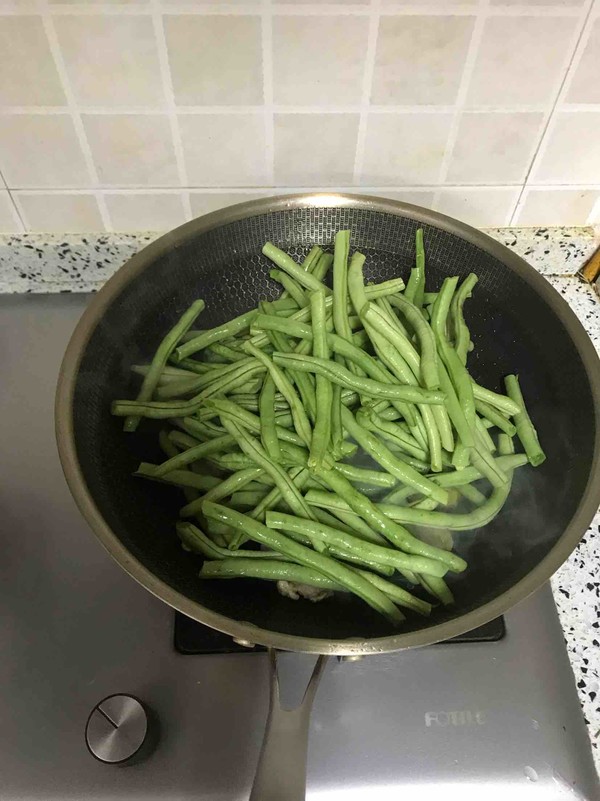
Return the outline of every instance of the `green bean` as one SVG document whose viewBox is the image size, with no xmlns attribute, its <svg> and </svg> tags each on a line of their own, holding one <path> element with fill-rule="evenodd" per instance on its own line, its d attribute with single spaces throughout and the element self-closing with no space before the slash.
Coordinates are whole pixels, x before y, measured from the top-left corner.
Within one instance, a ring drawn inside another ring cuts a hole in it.
<svg viewBox="0 0 600 801">
<path fill-rule="evenodd" d="M 471 456 L 473 448 L 465 446 L 463 442 L 459 440 L 456 444 L 451 461 L 453 467 L 459 471 L 463 470 L 468 467 L 471 461 Z"/>
<path fill-rule="evenodd" d="M 261 474 L 254 480 L 249 482 L 244 488 L 249 491 L 261 491 L 267 488 L 269 489 L 273 487 L 273 483 L 270 477 L 266 475 L 261 471 Z M 218 498 L 208 498 L 211 500 L 221 500 Z"/>
<path fill-rule="evenodd" d="M 269 492 L 265 487 L 261 490 L 252 491 L 246 490 L 237 491 L 231 495 L 228 503 L 232 508 L 239 509 L 253 509 L 265 499 Z"/>
<path fill-rule="evenodd" d="M 343 586 L 313 569 L 292 562 L 270 558 L 265 560 L 257 560 L 245 558 L 240 558 L 236 555 L 225 559 L 218 559 L 204 562 L 200 571 L 200 578 L 211 579 L 253 578 L 270 581 L 285 581 L 331 591 L 346 591 Z M 264 556 L 273 556 L 268 552 L 264 552 Z"/>
<path fill-rule="evenodd" d="M 329 253 L 322 253 L 316 265 L 310 271 L 318 280 L 323 281 L 333 263 L 333 255 Z"/>
<path fill-rule="evenodd" d="M 194 445 L 186 450 L 174 456 L 156 467 L 155 476 L 161 478 L 171 471 L 180 469 L 186 465 L 210 455 L 224 450 L 235 442 L 234 437 L 229 434 L 224 436 L 204 443 Z"/>
<path fill-rule="evenodd" d="M 433 608 L 431 604 L 413 595 L 401 587 L 376 575 L 367 573 L 359 570 L 360 573 L 375 586 L 387 595 L 392 601 L 398 605 L 409 609 L 421 615 L 429 616 Z M 416 583 L 416 579 L 411 583 Z"/>
<path fill-rule="evenodd" d="M 275 508 L 281 503 L 290 508 L 286 503 L 283 497 L 280 487 L 274 486 L 262 499 L 258 501 L 248 516 L 263 522 L 266 511 Z M 288 475 L 295 488 L 300 492 L 304 490 L 310 476 L 309 472 L 303 467 L 294 466 L 289 470 Z M 238 535 L 231 544 L 232 549 L 237 548 L 246 540 Z M 317 518 L 316 513 L 311 509 L 312 517 Z"/>
<path fill-rule="evenodd" d="M 214 488 L 216 484 L 219 484 L 220 480 L 212 476 L 205 476 L 196 474 L 188 470 L 177 470 L 171 471 L 164 475 L 159 477 L 154 474 L 158 465 L 141 462 L 133 475 L 185 487 L 187 487 L 202 491 L 210 490 Z"/>
<path fill-rule="evenodd" d="M 210 500 L 217 501 L 229 496 L 243 488 L 257 477 L 263 474 L 262 468 L 252 467 L 243 469 L 234 473 L 226 479 L 209 489 L 204 496 L 189 503 L 180 510 L 180 517 L 193 517 L 201 511 L 201 503 L 205 500 Z"/>
<path fill-rule="evenodd" d="M 546 456 L 540 445 L 537 432 L 528 414 L 520 387 L 517 375 L 509 375 L 505 377 L 505 384 L 507 392 L 511 400 L 519 407 L 519 411 L 514 415 L 514 419 L 516 428 L 516 433 L 523 447 L 531 465 L 538 466 L 545 462 Z"/>
<path fill-rule="evenodd" d="M 313 273 L 319 262 L 323 254 L 322 248 L 315 244 L 304 259 L 300 267 L 307 272 Z"/>
<path fill-rule="evenodd" d="M 496 450 L 496 446 L 491 436 L 488 431 L 483 424 L 481 418 L 477 416 L 475 422 L 475 427 L 477 435 L 480 440 L 485 446 L 488 451 L 492 453 Z"/>
<path fill-rule="evenodd" d="M 394 348 L 407 364 L 412 372 L 416 377 L 420 372 L 420 358 L 415 348 L 405 335 L 390 321 L 385 313 L 375 305 L 371 303 L 367 303 L 363 308 L 361 317 L 370 336 L 370 332 L 371 328 L 381 335 L 388 343 L 388 347 Z"/>
<path fill-rule="evenodd" d="M 260 430 L 260 435 L 262 444 L 268 456 L 276 462 L 281 462 L 281 452 L 275 420 L 275 411 L 274 407 L 275 397 L 275 385 L 270 373 L 265 378 L 259 398 Z"/>
<path fill-rule="evenodd" d="M 477 400 L 486 402 L 506 415 L 512 417 L 519 413 L 521 407 L 509 397 L 497 393 L 483 387 L 471 379 L 474 398 Z"/>
<path fill-rule="evenodd" d="M 244 347 L 263 365 L 267 368 L 277 388 L 283 395 L 289 406 L 293 421 L 295 430 L 304 442 L 309 446 L 312 438 L 312 430 L 309 420 L 302 404 L 291 383 L 285 374 L 283 370 L 279 369 L 279 363 L 263 354 L 259 349 L 252 345 L 248 344 Z M 294 358 L 294 354 L 286 354 L 290 358 Z"/>
<path fill-rule="evenodd" d="M 408 507 L 402 507 L 385 503 L 376 505 L 378 511 L 396 522 L 434 528 L 446 528 L 450 530 L 470 530 L 482 527 L 486 525 L 497 516 L 505 502 L 510 491 L 511 483 L 510 479 L 500 487 L 496 487 L 488 499 L 477 509 L 467 513 L 457 513 L 434 511 L 429 512 Z M 336 508 L 350 509 L 347 499 L 343 500 L 335 496 L 325 498 L 321 496 L 331 496 L 331 493 L 322 493 L 318 490 L 310 490 L 306 493 L 305 500 L 310 504 L 314 503 L 332 511 Z M 501 434 L 501 438 L 507 435 Z"/>
<path fill-rule="evenodd" d="M 178 381 L 184 378 L 191 378 L 196 375 L 192 371 L 171 366 L 167 364 L 162 371 L 159 380 L 159 385 L 162 383 L 169 383 L 174 381 Z M 134 374 L 145 376 L 150 372 L 151 365 L 132 365 L 131 370 Z"/>
<path fill-rule="evenodd" d="M 359 467 L 354 465 L 339 462 L 334 465 L 335 469 L 351 481 L 360 482 L 373 486 L 383 488 L 390 488 L 396 484 L 396 479 L 389 474 Z"/>
<path fill-rule="evenodd" d="M 341 449 L 344 438 L 343 428 L 341 419 L 342 405 L 341 399 L 342 387 L 337 384 L 332 384 L 331 418 L 330 422 L 331 430 L 331 445 L 332 455 L 334 459 L 338 459 L 341 454 Z"/>
<path fill-rule="evenodd" d="M 478 489 L 470 484 L 465 484 L 457 487 L 458 492 L 466 499 L 475 505 L 479 506 L 486 501 L 486 496 Z"/>
<path fill-rule="evenodd" d="M 232 392 L 227 398 L 245 410 L 255 414 L 258 413 L 258 398 L 255 394 L 244 392 Z M 279 400 L 276 393 L 275 408 L 276 415 L 280 414 L 289 415 L 289 406 L 285 400 Z"/>
<path fill-rule="evenodd" d="M 223 358 L 228 362 L 238 362 L 244 359 L 245 357 L 244 353 L 231 347 L 221 343 L 213 343 L 207 350 Z"/>
<path fill-rule="evenodd" d="M 218 546 L 224 549 L 228 549 L 231 539 L 235 532 L 228 526 L 217 521 L 208 520 L 203 517 L 201 517 L 206 535 Z M 181 542 L 183 546 L 185 543 Z"/>
<path fill-rule="evenodd" d="M 446 487 L 451 487 L 469 483 L 483 478 L 483 474 L 474 466 L 468 466 L 462 470 L 429 476 L 436 484 Z M 507 456 L 499 456 L 494 459 L 497 467 L 502 471 L 507 473 L 521 466 L 525 465 L 528 461 L 525 454 L 518 454 Z"/>
<path fill-rule="evenodd" d="M 223 413 L 228 415 L 241 425 L 248 429 L 254 434 L 260 434 L 261 430 L 261 421 L 259 417 L 231 400 L 223 398 L 211 398 L 206 403 L 215 409 L 215 413 L 219 415 Z M 287 442 L 297 445 L 302 445 L 303 441 L 297 434 L 289 430 L 279 423 L 288 419 L 291 420 L 291 416 L 287 415 L 279 415 L 275 414 L 275 428 L 278 439 Z M 193 428 L 194 424 L 190 422 Z"/>
<path fill-rule="evenodd" d="M 442 503 L 447 503 L 447 493 L 430 480 L 425 478 L 407 463 L 401 461 L 374 435 L 362 428 L 349 410 L 343 409 L 342 414 L 342 421 L 345 428 L 348 432 L 369 455 L 389 473 L 402 483 L 413 486 L 427 497 L 431 496 Z"/>
<path fill-rule="evenodd" d="M 169 434 L 164 430 L 159 431 L 159 446 L 167 458 L 173 458 L 181 451 L 171 440 Z M 183 494 L 188 504 L 198 498 L 201 487 L 197 486 L 199 482 L 185 481 L 181 482 Z M 149 466 L 152 472 L 151 478 L 160 482 L 168 482 L 167 476 L 173 476 L 173 474 L 188 474 L 198 479 L 202 476 L 188 468 L 171 472 L 161 478 L 155 478 L 156 469 L 156 465 Z M 143 463 L 137 468 L 140 475 L 144 469 Z"/>
<path fill-rule="evenodd" d="M 375 300 L 380 297 L 384 297 L 392 295 L 403 290 L 405 285 L 403 280 L 400 278 L 395 278 L 376 284 L 369 284 L 364 287 L 364 290 L 368 300 Z"/>
<path fill-rule="evenodd" d="M 249 457 L 243 453 L 234 452 L 232 453 L 212 454 L 206 457 L 206 461 L 217 468 L 226 472 L 233 473 L 255 466 L 255 462 Z"/>
<path fill-rule="evenodd" d="M 206 348 L 210 345 L 220 342 L 244 331 L 249 328 L 251 321 L 257 313 L 257 309 L 253 309 L 219 326 L 204 332 L 197 337 L 186 342 L 175 349 L 173 355 L 177 363 L 197 352 Z"/>
<path fill-rule="evenodd" d="M 296 465 L 300 465 L 304 467 L 308 465 L 309 452 L 306 448 L 301 446 L 299 447 L 289 443 L 281 443 L 281 448 L 285 463 Z"/>
<path fill-rule="evenodd" d="M 171 458 L 175 456 L 179 453 L 179 448 L 171 441 L 169 433 L 165 430 L 161 430 L 159 433 L 159 437 L 158 439 L 160 448 L 163 452 L 167 458 Z"/>
<path fill-rule="evenodd" d="M 255 335 L 265 331 L 277 331 L 289 336 L 306 339 L 312 341 L 313 332 L 311 326 L 303 322 L 287 318 L 282 318 L 275 315 L 269 315 L 258 313 L 251 328 L 251 333 Z"/>
<path fill-rule="evenodd" d="M 222 421 L 224 426 L 245 454 L 249 457 L 270 476 L 281 492 L 282 497 L 294 513 L 303 517 L 311 518 L 312 514 L 309 507 L 284 469 L 270 460 L 268 456 L 256 440 L 228 416 L 224 415 Z"/>
<path fill-rule="evenodd" d="M 435 418 L 433 414 L 433 407 L 421 404 L 420 403 L 419 408 L 421 416 L 426 432 L 429 451 L 430 464 L 432 472 L 441 472 L 443 468 L 441 441 Z"/>
<path fill-rule="evenodd" d="M 475 447 L 470 454 L 470 458 L 474 466 L 491 482 L 494 487 L 502 487 L 509 479 L 503 470 L 499 468 L 492 454 L 487 448 L 478 431 L 475 431 Z"/>
<path fill-rule="evenodd" d="M 214 369 L 214 365 L 204 362 L 197 361 L 190 358 L 185 358 L 178 362 L 179 366 L 187 371 L 199 374 L 204 374 Z"/>
<path fill-rule="evenodd" d="M 474 447 L 475 443 L 473 433 L 466 418 L 462 407 L 452 382 L 444 364 L 440 361 L 439 368 L 441 389 L 445 393 L 446 399 L 446 409 L 455 428 L 459 438 L 464 447 L 469 449 Z"/>
<path fill-rule="evenodd" d="M 137 402 L 143 404 L 151 399 L 156 388 L 162 371 L 183 334 L 187 331 L 204 308 L 205 304 L 203 300 L 196 300 L 182 316 L 175 325 L 162 340 L 155 353 L 147 373 L 144 377 L 142 384 L 137 396 Z M 136 431 L 141 416 L 134 413 L 127 415 L 124 424 L 124 430 L 128 432 Z"/>
<path fill-rule="evenodd" d="M 393 489 L 383 497 L 382 502 L 390 504 L 405 505 L 409 498 L 415 495 L 422 495 L 414 488 L 406 485 L 402 485 Z"/>
<path fill-rule="evenodd" d="M 466 364 L 470 337 L 469 331 L 464 319 L 463 312 L 463 307 L 467 298 L 471 296 L 474 287 L 479 278 L 472 272 L 464 280 L 452 299 L 451 308 L 451 316 L 454 332 L 454 344 L 457 355 L 463 365 Z"/>
<path fill-rule="evenodd" d="M 323 470 L 317 472 L 318 477 L 330 487 L 342 503 L 344 511 L 348 508 L 361 517 L 375 530 L 397 547 L 407 553 L 424 557 L 439 561 L 449 570 L 461 572 L 466 568 L 466 562 L 456 555 L 430 545 L 413 536 L 408 530 L 392 521 L 390 517 L 380 511 L 382 505 L 375 505 L 365 496 L 353 487 L 350 482 L 338 473 L 331 470 Z M 304 498 L 310 503 L 309 497 L 321 491 L 315 490 L 309 490 Z"/>
<path fill-rule="evenodd" d="M 418 385 L 410 368 L 404 359 L 394 348 L 390 348 L 387 340 L 367 323 L 368 337 L 381 363 L 380 365 L 375 359 L 371 360 L 388 376 L 391 383 L 398 383 L 410 385 Z M 392 405 L 400 412 L 411 428 L 416 426 L 418 416 L 413 405 L 395 400 Z M 380 407 L 377 404 L 374 408 L 378 411 Z"/>
<path fill-rule="evenodd" d="M 476 417 L 473 390 L 470 377 L 455 351 L 450 345 L 446 337 L 446 324 L 451 301 L 458 279 L 454 277 L 445 279 L 434 305 L 432 313 L 431 327 L 434 332 L 440 355 L 448 372 L 448 376 L 454 388 L 463 414 L 459 414 L 453 398 L 447 406 L 450 415 L 464 445 L 468 447 L 474 445 L 474 430 Z"/>
<path fill-rule="evenodd" d="M 336 333 L 344 339 L 351 341 L 351 333 L 348 318 L 347 308 L 348 304 L 348 267 L 347 262 L 349 254 L 350 234 L 348 230 L 338 231 L 335 237 L 333 271 L 333 320 Z"/>
<path fill-rule="evenodd" d="M 484 419 L 484 425 L 486 420 L 501 430 L 509 436 L 513 437 L 516 433 L 516 426 L 511 423 L 505 415 L 489 404 L 483 401 L 475 399 L 475 406 L 476 410 Z"/>
<path fill-rule="evenodd" d="M 366 259 L 365 255 L 356 251 L 351 258 L 347 276 L 348 290 L 352 304 L 357 314 L 362 318 L 362 310 L 368 301 L 366 289 L 364 282 L 363 271 L 363 266 Z"/>
<path fill-rule="evenodd" d="M 292 313 L 298 310 L 297 303 L 292 298 L 280 296 L 279 298 L 270 302 L 271 309 L 275 311 L 275 313 L 279 314 Z M 302 266 L 304 267 L 304 262 Z"/>
<path fill-rule="evenodd" d="M 163 419 L 175 417 L 185 417 L 191 415 L 204 403 L 205 399 L 214 395 L 227 392 L 234 388 L 242 386 L 252 377 L 264 371 L 264 365 L 255 362 L 250 364 L 243 364 L 239 373 L 228 375 L 225 379 L 214 382 L 204 389 L 197 395 L 186 401 L 167 401 L 145 402 L 122 400 L 114 401 L 111 408 L 112 415 L 123 416 L 134 415 L 156 419 Z"/>
<path fill-rule="evenodd" d="M 444 514 L 455 519 L 456 515 L 448 513 L 429 512 L 406 506 L 400 506 L 394 503 L 383 502 L 374 504 L 376 511 L 386 519 L 400 523 L 408 523 L 412 525 L 434 527 L 429 520 L 429 515 L 436 514 Z M 305 495 L 305 499 L 309 505 L 327 510 L 333 513 L 354 511 L 353 507 L 348 498 L 343 498 L 334 493 L 310 488 Z M 450 528 L 445 523 L 437 528 Z"/>
<path fill-rule="evenodd" d="M 260 562 L 272 560 L 283 561 L 287 558 L 278 553 L 261 550 L 239 550 L 234 553 L 227 549 L 218 546 L 197 526 L 188 522 L 177 522 L 176 527 L 178 535 L 191 549 L 211 559 L 216 559 L 226 561 L 239 558 L 249 559 Z"/>
<path fill-rule="evenodd" d="M 412 508 L 429 511 L 433 511 L 435 509 L 439 506 L 438 502 L 430 498 L 426 498 L 413 504 Z"/>
<path fill-rule="evenodd" d="M 444 580 L 436 577 L 420 575 L 419 577 L 419 581 L 426 590 L 441 601 L 443 605 L 448 606 L 454 604 L 455 600 L 453 595 L 450 589 Z"/>
<path fill-rule="evenodd" d="M 385 420 L 389 422 L 396 422 L 400 420 L 403 416 L 394 408 L 390 406 L 375 413 L 380 417 Z"/>
<path fill-rule="evenodd" d="M 352 374 L 340 365 L 324 359 L 275 352 L 272 360 L 279 366 L 317 374 L 325 377 L 343 387 L 350 388 L 362 394 L 374 397 L 428 404 L 444 403 L 444 397 L 442 393 L 429 391 L 416 386 L 392 384 L 387 384 L 368 378 L 360 378 Z"/>
<path fill-rule="evenodd" d="M 360 574 L 328 557 L 323 554 L 317 553 L 306 547 L 242 514 L 211 503 L 206 503 L 203 512 L 206 517 L 218 519 L 239 530 L 245 531 L 254 540 L 292 558 L 295 562 L 314 569 L 353 592 L 375 609 L 383 614 L 394 623 L 402 622 L 403 616 L 386 595 L 375 587 Z"/>
<path fill-rule="evenodd" d="M 383 296 L 394 294 L 402 290 L 404 286 L 404 282 L 398 278 L 365 287 L 365 293 L 370 301 Z M 292 322 L 306 322 L 310 320 L 310 309 L 307 305 L 307 307 L 300 309 L 288 318 Z M 248 341 L 252 344 L 260 348 L 267 343 L 267 336 L 263 333 L 257 333 Z M 332 295 L 326 296 L 326 306 L 329 310 L 332 307 L 333 299 Z"/>
<path fill-rule="evenodd" d="M 222 426 L 215 425 L 209 421 L 202 421 L 192 417 L 176 418 L 172 421 L 184 431 L 194 437 L 202 441 L 207 441 L 222 436 L 226 433 Z"/>
<path fill-rule="evenodd" d="M 434 390 L 439 388 L 439 376 L 437 366 L 437 358 L 435 338 L 432 330 L 423 317 L 420 309 L 415 305 L 410 303 L 403 295 L 399 294 L 390 297 L 389 302 L 400 311 L 413 328 L 418 339 L 421 351 L 420 358 L 420 376 L 424 387 Z"/>
<path fill-rule="evenodd" d="M 406 433 L 400 425 L 386 420 L 372 410 L 362 410 L 357 413 L 356 418 L 357 422 L 366 429 L 375 433 L 395 444 L 407 453 L 419 459 L 426 459 L 427 455 L 411 434 Z"/>
<path fill-rule="evenodd" d="M 200 577 L 210 579 L 245 578 L 254 578 L 273 581 L 285 581 L 326 590 L 348 592 L 344 586 L 316 571 L 294 563 L 280 560 L 264 560 L 240 559 L 234 557 L 226 560 L 205 561 L 200 572 Z M 423 615 L 430 615 L 431 605 L 417 598 L 396 585 L 366 571 L 356 570 L 359 574 L 387 596 L 392 601 L 399 606 L 403 606 Z"/>
<path fill-rule="evenodd" d="M 410 276 L 405 293 L 406 298 L 413 303 L 419 310 L 423 305 L 425 282 L 425 256 L 423 238 L 423 229 L 419 228 L 416 232 L 415 238 L 416 244 L 416 267 L 411 270 Z"/>
<path fill-rule="evenodd" d="M 323 538 L 315 537 L 313 532 L 308 533 L 303 531 L 299 532 L 286 531 L 285 534 L 295 541 L 305 545 L 310 545 L 314 547 L 315 542 L 319 543 L 323 553 L 352 564 L 352 568 L 357 569 L 359 566 L 389 577 L 393 575 L 395 571 L 394 567 L 378 562 L 372 560 L 367 556 L 356 550 L 350 551 L 332 544 L 325 545 L 325 541 Z"/>
<path fill-rule="evenodd" d="M 455 446 L 454 437 L 449 416 L 445 406 L 433 406 L 431 410 L 439 432 L 441 445 L 446 451 L 451 452 L 453 451 Z"/>
<path fill-rule="evenodd" d="M 309 468 L 322 465 L 331 442 L 331 427 L 332 385 L 327 377 L 317 374 L 316 379 L 316 408 L 315 423 L 310 444 Z M 313 292 L 310 297 L 311 315 L 313 330 L 313 352 L 314 356 L 325 361 L 329 360 L 329 351 L 327 343 L 327 335 L 325 327 L 325 296 L 323 292 Z"/>
<path fill-rule="evenodd" d="M 302 286 L 311 291 L 317 291 L 321 290 L 328 294 L 332 294 L 330 290 L 312 274 L 303 270 L 290 256 L 282 251 L 270 242 L 267 242 L 262 249 L 263 254 L 294 279 Z"/>
<path fill-rule="evenodd" d="M 380 364 L 370 355 L 353 344 L 334 334 L 329 334 L 328 343 L 335 353 L 349 361 L 357 364 L 366 375 L 382 383 L 397 384 L 396 378 L 387 368 Z M 408 421 L 412 423 L 416 420 L 412 406 L 402 401 L 392 401 L 394 408 Z"/>
<path fill-rule="evenodd" d="M 285 290 L 294 300 L 298 305 L 301 308 L 307 305 L 308 299 L 306 293 L 298 283 L 288 275 L 280 270 L 273 269 L 269 271 L 269 276 L 274 280 L 281 284 Z"/>
<path fill-rule="evenodd" d="M 352 512 L 347 513 L 336 511 L 332 513 L 318 507 L 311 507 L 318 521 L 337 529 L 349 533 L 361 540 L 380 545 L 387 545 L 388 541 L 378 533 L 372 530 L 362 518 Z"/>
<path fill-rule="evenodd" d="M 177 397 L 180 395 L 206 387 L 233 374 L 237 374 L 240 370 L 240 361 L 235 363 L 212 365 L 212 369 L 207 373 L 194 376 L 190 379 L 186 378 L 178 382 L 174 382 L 163 388 L 160 393 L 157 393 L 157 398 L 164 400 Z M 244 365 L 251 364 L 254 359 L 242 353 Z"/>
<path fill-rule="evenodd" d="M 414 555 L 408 555 L 395 549 L 365 542 L 337 529 L 316 522 L 304 520 L 279 512 L 268 512 L 265 518 L 266 527 L 282 530 L 290 536 L 297 534 L 321 540 L 331 554 L 335 554 L 340 550 L 363 559 L 368 559 L 371 563 L 388 565 L 398 569 L 406 569 L 442 577 L 447 571 L 445 566 L 441 562 Z"/>
<path fill-rule="evenodd" d="M 316 412 L 316 400 L 314 380 L 310 374 L 300 372 L 300 371 L 293 370 L 288 372 L 288 375 L 298 389 L 299 394 L 310 421 L 314 423 Z M 273 331 L 268 334 L 274 345 L 276 351 L 291 353 L 295 352 L 300 353 L 310 353 L 311 349 L 311 342 L 304 340 L 299 344 L 303 347 L 293 348 L 290 343 L 287 337 L 283 333 Z"/>
</svg>

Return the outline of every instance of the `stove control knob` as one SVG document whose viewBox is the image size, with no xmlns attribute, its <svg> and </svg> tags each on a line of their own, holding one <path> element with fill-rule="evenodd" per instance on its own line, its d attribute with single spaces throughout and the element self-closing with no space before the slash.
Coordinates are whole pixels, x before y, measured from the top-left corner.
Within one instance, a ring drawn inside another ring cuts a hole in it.
<svg viewBox="0 0 600 801">
<path fill-rule="evenodd" d="M 157 739 L 152 736 L 151 716 L 148 709 L 137 699 L 129 695 L 115 694 L 105 698 L 94 707 L 87 721 L 85 732 L 86 745 L 93 757 L 106 764 L 132 764 L 146 757 Z"/>
</svg>

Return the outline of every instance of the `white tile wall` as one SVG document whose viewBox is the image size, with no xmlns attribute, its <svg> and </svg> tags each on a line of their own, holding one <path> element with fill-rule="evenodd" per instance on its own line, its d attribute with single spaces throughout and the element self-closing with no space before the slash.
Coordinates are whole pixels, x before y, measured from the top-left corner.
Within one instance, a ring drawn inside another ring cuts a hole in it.
<svg viewBox="0 0 600 801">
<path fill-rule="evenodd" d="M 162 230 L 228 204 L 270 194 L 320 187 L 384 195 L 428 206 L 478 225 L 600 223 L 600 0 L 279 0 L 0 0 L 0 231 Z"/>
<path fill-rule="evenodd" d="M 96 197 L 90 193 L 63 193 L 59 194 L 51 193 L 44 194 L 40 193 L 14 192 L 13 196 L 25 224 L 29 230 L 39 230 L 57 232 L 82 232 L 95 231 L 102 227 L 102 219 Z"/>
</svg>

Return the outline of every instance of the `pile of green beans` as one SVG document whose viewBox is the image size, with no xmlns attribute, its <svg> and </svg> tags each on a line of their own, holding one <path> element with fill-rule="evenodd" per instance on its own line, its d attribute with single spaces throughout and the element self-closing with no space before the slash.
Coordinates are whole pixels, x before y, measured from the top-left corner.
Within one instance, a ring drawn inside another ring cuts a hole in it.
<svg viewBox="0 0 600 801">
<path fill-rule="evenodd" d="M 134 432 L 142 417 L 165 421 L 158 440 L 165 459 L 158 464 L 140 463 L 136 476 L 181 487 L 186 498 L 175 528 L 184 548 L 203 557 L 201 579 L 246 578 L 276 582 L 282 594 L 316 600 L 334 592 L 351 592 L 398 627 L 405 618 L 402 610 L 428 616 L 436 604 L 453 604 L 453 594 L 445 579 L 468 568 L 463 558 L 446 547 L 435 546 L 422 529 L 444 530 L 451 545 L 451 531 L 478 530 L 498 515 L 509 494 L 514 470 L 526 464 L 538 466 L 546 459 L 515 375 L 505 376 L 506 396 L 479 385 L 468 372 L 467 363 L 472 344 L 463 309 L 477 282 L 477 276 L 447 277 L 435 292 L 427 291 L 424 231 L 416 231 L 415 265 L 405 286 L 400 278 L 377 284 L 364 282 L 365 255 L 350 250 L 350 231 L 336 233 L 332 255 L 315 245 L 300 265 L 270 242 L 262 252 L 275 266 L 269 275 L 283 290 L 278 300 L 267 302 L 213 329 L 192 330 L 205 302 L 195 301 L 160 343 L 150 364 L 131 367 L 143 380 L 136 400 L 115 400 L 111 413 L 124 419 L 124 431 Z M 332 267 L 332 287 L 323 282 Z M 520 442 L 523 452 L 515 453 L 513 438 Z"/>
</svg>

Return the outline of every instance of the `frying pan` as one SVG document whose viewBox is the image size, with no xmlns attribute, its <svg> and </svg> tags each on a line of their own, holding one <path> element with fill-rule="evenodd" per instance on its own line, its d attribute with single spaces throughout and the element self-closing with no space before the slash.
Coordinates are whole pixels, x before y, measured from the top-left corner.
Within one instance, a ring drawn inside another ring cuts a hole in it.
<svg viewBox="0 0 600 801">
<path fill-rule="evenodd" d="M 201 217 L 160 238 L 127 262 L 95 297 L 76 328 L 65 355 L 57 390 L 56 425 L 60 457 L 71 492 L 93 530 L 118 563 L 147 589 L 184 614 L 244 642 L 323 655 L 367 655 L 433 643 L 475 628 L 504 613 L 543 584 L 574 549 L 600 503 L 600 364 L 587 335 L 571 310 L 545 279 L 512 252 L 480 232 L 430 210 L 374 197 L 310 194 L 252 201 Z M 512 492 L 501 514 L 483 530 L 455 533 L 455 550 L 469 561 L 469 570 L 450 580 L 457 604 L 426 619 L 410 619 L 400 632 L 355 597 L 336 595 L 316 605 L 284 599 L 266 581 L 198 581 L 199 558 L 182 551 L 173 529 L 181 501 L 178 490 L 131 477 L 139 461 L 159 462 L 156 426 L 146 421 L 134 436 L 122 433 L 122 421 L 110 416 L 111 400 L 136 396 L 130 365 L 150 358 L 162 336 L 195 297 L 207 301 L 200 326 L 208 329 L 255 306 L 259 299 L 278 296 L 260 247 L 269 239 L 299 259 L 316 243 L 329 248 L 337 229 L 351 229 L 353 247 L 366 253 L 365 278 L 377 281 L 406 275 L 413 263 L 415 230 L 424 227 L 428 288 L 437 289 L 445 276 L 478 273 L 479 282 L 465 312 L 475 347 L 468 365 L 477 382 L 499 391 L 501 376 L 516 371 L 548 458 L 541 467 L 516 470 Z M 282 713 L 277 702 L 277 675 L 272 654 L 271 722 L 280 732 L 265 745 L 253 798 L 302 798 L 308 713 L 323 659 L 298 714 Z M 287 779 L 274 791 L 269 770 L 277 765 Z"/>
</svg>

